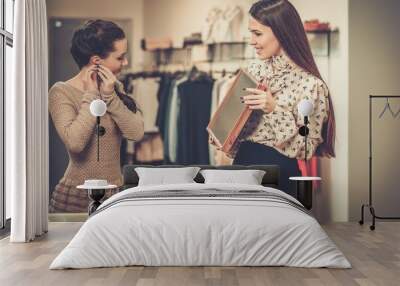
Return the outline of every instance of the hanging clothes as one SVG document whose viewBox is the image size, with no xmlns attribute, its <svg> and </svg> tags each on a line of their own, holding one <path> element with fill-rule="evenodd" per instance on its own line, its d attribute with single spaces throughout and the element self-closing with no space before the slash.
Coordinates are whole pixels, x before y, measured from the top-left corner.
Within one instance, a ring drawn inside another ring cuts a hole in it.
<svg viewBox="0 0 400 286">
<path fill-rule="evenodd" d="M 216 41 L 214 33 L 216 33 L 213 31 L 218 30 L 217 24 L 218 26 L 219 21 L 218 19 L 220 18 L 222 14 L 222 10 L 220 9 L 215 7 L 208 11 L 208 14 L 204 24 L 202 28 L 202 33 L 201 31 L 202 39 L 203 43 L 212 43 Z"/>
<path fill-rule="evenodd" d="M 136 153 L 136 158 L 135 158 L 137 162 L 145 163 L 149 163 L 163 160 L 163 145 L 161 137 L 159 133 L 155 133 L 151 134 L 145 134 L 144 138 L 136 144 L 136 150 L 135 155 Z"/>
<path fill-rule="evenodd" d="M 163 164 L 213 164 L 218 163 L 213 155 L 213 146 L 208 145 L 208 133 L 206 129 L 211 117 L 211 113 L 215 111 L 229 88 L 229 82 L 233 82 L 228 76 L 219 79 L 214 86 L 214 79 L 209 75 L 194 68 L 189 72 L 164 73 L 160 72 L 140 72 L 128 75 L 125 81 L 132 93 L 132 97 L 136 100 L 144 115 L 146 135 L 144 140 L 137 142 L 127 142 L 125 149 L 129 162 L 133 156 L 134 163 L 152 164 L 161 160 Z"/>
<path fill-rule="evenodd" d="M 166 131 L 165 126 L 165 121 L 167 117 L 168 107 L 168 102 L 170 95 L 171 83 L 172 85 L 173 80 L 173 76 L 170 74 L 163 74 L 160 78 L 159 88 L 157 96 L 159 103 L 159 105 L 156 117 L 156 124 L 161 134 L 161 136 L 164 140 Z"/>
<path fill-rule="evenodd" d="M 176 79 L 171 89 L 171 93 L 170 98 L 168 105 L 169 115 L 166 122 L 168 130 L 168 137 L 167 135 L 168 144 L 167 155 L 171 163 L 177 163 L 178 133 L 178 122 L 180 106 L 180 98 L 178 94 L 178 86 L 182 83 L 188 80 L 188 76 L 185 76 L 180 79 Z"/>
<path fill-rule="evenodd" d="M 241 26 L 243 15 L 242 9 L 238 6 L 229 6 L 229 4 L 219 16 L 216 21 L 213 27 L 214 28 L 212 32 L 212 38 L 217 42 L 227 42 L 242 41 L 241 32 Z"/>
<path fill-rule="evenodd" d="M 205 75 L 200 75 L 199 77 L 185 81 L 178 86 L 178 95 L 180 99 L 178 125 L 177 163 L 182 164 L 209 164 L 208 133 L 206 129 L 210 119 L 211 103 L 211 98 L 213 83 L 213 79 Z"/>
<path fill-rule="evenodd" d="M 241 27 L 243 20 L 243 11 L 241 7 L 237 6 L 227 5 L 227 7 L 223 9 L 217 7 L 210 9 L 208 13 L 202 28 L 201 34 L 203 43 L 237 42 L 243 41 L 243 35 Z"/>
<path fill-rule="evenodd" d="M 160 83 L 161 75 L 159 72 L 140 72 L 127 74 L 122 81 L 128 92 L 128 95 L 132 97 L 136 102 L 143 115 L 145 135 L 142 140 L 134 142 L 127 140 L 123 145 L 123 150 L 121 147 L 121 157 L 127 162 L 131 164 L 136 163 L 151 163 L 163 161 L 163 145 L 157 124 L 157 118 L 159 106 L 161 87 Z"/>
<path fill-rule="evenodd" d="M 139 78 L 134 80 L 133 87 L 133 97 L 141 110 L 143 115 L 144 123 L 144 129 L 145 133 L 154 132 L 158 132 L 159 130 L 156 124 L 157 112 L 158 112 L 159 104 L 157 96 L 160 85 L 159 84 L 159 78 Z"/>
</svg>

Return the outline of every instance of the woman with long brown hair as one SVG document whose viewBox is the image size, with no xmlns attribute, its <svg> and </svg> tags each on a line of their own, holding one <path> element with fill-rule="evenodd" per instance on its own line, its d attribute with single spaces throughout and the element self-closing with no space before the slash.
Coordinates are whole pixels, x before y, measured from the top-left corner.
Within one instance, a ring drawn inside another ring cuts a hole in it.
<svg viewBox="0 0 400 286">
<path fill-rule="evenodd" d="M 307 159 L 315 155 L 319 156 L 334 157 L 335 122 L 333 107 L 329 91 L 318 70 L 300 17 L 293 5 L 288 0 L 262 0 L 253 4 L 250 10 L 249 29 L 251 33 L 251 44 L 255 49 L 260 61 L 249 65 L 249 72 L 266 85 L 266 91 L 255 89 L 247 89 L 249 95 L 243 96 L 243 103 L 254 111 L 240 138 L 240 145 L 234 157 L 234 164 L 248 165 L 253 164 L 276 164 L 280 166 L 280 182 L 282 190 L 294 195 L 293 185 L 289 184 L 288 177 L 301 175 L 297 160 L 303 160 L 305 155 L 305 147 L 304 138 L 298 132 L 300 126 L 304 125 L 304 117 L 298 113 L 297 107 L 299 102 L 304 99 L 312 100 L 314 108 L 309 118 L 309 131 L 307 146 Z"/>
</svg>

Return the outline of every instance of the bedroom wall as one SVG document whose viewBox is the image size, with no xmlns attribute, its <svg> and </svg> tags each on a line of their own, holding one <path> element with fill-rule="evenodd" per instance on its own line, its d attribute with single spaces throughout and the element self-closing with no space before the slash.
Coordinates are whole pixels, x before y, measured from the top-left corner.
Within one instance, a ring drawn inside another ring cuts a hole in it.
<svg viewBox="0 0 400 286">
<path fill-rule="evenodd" d="M 360 220 L 360 204 L 368 202 L 368 159 L 369 153 L 368 142 L 369 138 L 368 123 L 369 118 L 368 99 L 369 94 L 400 95 L 400 35 L 398 31 L 400 24 L 400 0 L 351 0 L 349 6 L 349 34 L 350 86 L 349 149 L 349 200 L 350 220 Z M 377 215 L 386 215 L 399 216 L 400 212 L 399 206 L 400 194 L 398 187 L 398 160 L 400 156 L 398 141 L 396 146 L 394 140 L 400 139 L 399 119 L 386 120 L 386 124 L 374 129 L 374 145 L 380 153 L 373 152 L 375 170 L 373 174 L 374 184 L 374 201 L 377 208 Z M 399 110 L 400 102 L 393 100 L 391 104 L 395 111 Z M 385 104 L 381 103 L 379 106 L 381 111 Z M 385 143 L 389 138 L 393 139 Z"/>
<path fill-rule="evenodd" d="M 293 5 L 297 8 L 303 20 L 317 18 L 324 21 L 328 21 L 339 28 L 340 33 L 332 36 L 332 49 L 330 57 L 317 57 L 316 61 L 324 78 L 329 85 L 336 115 L 337 136 L 336 147 L 337 158 L 322 160 L 322 170 L 323 184 L 321 189 L 316 195 L 315 212 L 320 221 L 347 221 L 348 217 L 348 105 L 349 98 L 348 87 L 348 0 L 329 0 L 325 1 L 311 0 L 292 0 Z M 144 4 L 144 36 L 151 37 L 172 36 L 174 41 L 179 41 L 185 36 L 193 32 L 200 31 L 207 15 L 207 11 L 214 6 L 224 7 L 228 1 L 220 0 L 206 0 L 202 1 L 190 0 L 147 0 Z M 248 9 L 254 1 L 237 0 L 229 2 L 240 5 L 245 12 L 246 18 Z M 247 19 L 244 19 L 243 32 L 246 36 L 247 28 Z"/>
</svg>

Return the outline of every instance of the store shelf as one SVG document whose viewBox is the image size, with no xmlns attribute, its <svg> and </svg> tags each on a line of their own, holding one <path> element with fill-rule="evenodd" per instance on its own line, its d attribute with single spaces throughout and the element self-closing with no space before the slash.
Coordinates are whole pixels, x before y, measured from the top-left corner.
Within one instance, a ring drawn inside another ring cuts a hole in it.
<svg viewBox="0 0 400 286">
<path fill-rule="evenodd" d="M 174 47 L 163 49 L 158 49 L 147 51 L 154 53 L 155 57 L 156 64 L 159 65 L 163 63 L 167 63 L 171 60 L 173 53 L 178 52 L 186 52 L 186 57 L 189 58 L 191 54 L 191 49 L 196 46 L 207 46 L 210 54 L 210 59 L 205 62 L 213 62 L 215 58 L 217 49 L 219 49 L 219 58 L 222 58 L 222 51 L 225 46 L 242 46 L 241 54 L 244 55 L 246 46 L 249 45 L 249 41 L 235 41 L 233 42 L 225 42 L 203 43 L 189 44 L 183 47 Z M 337 28 L 333 30 L 321 30 L 305 31 L 309 35 L 326 36 L 326 53 L 321 56 L 329 57 L 331 52 L 331 35 L 339 32 Z M 242 56 L 236 56 L 231 58 L 232 60 L 245 59 L 249 59 Z M 320 56 L 322 55 L 315 54 L 315 56 Z"/>
<path fill-rule="evenodd" d="M 335 30 L 315 30 L 307 31 L 305 32 L 309 35 L 313 35 L 324 36 L 326 37 L 327 44 L 326 45 L 327 48 L 326 53 L 324 56 L 329 57 L 331 53 L 331 35 L 334 34 L 338 33 L 340 31 L 337 29 L 333 29 Z"/>
<path fill-rule="evenodd" d="M 307 34 L 327 34 L 336 33 L 340 30 L 337 29 L 333 29 L 335 30 L 314 30 L 306 31 Z"/>
</svg>

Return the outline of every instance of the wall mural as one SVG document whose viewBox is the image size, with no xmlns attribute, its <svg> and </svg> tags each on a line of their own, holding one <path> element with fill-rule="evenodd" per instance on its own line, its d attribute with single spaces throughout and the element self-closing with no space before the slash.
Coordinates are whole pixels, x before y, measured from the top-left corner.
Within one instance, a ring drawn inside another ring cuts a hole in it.
<svg viewBox="0 0 400 286">
<path fill-rule="evenodd" d="M 287 21 L 281 13 L 268 9 L 268 0 L 253 5 L 249 12 L 248 34 L 244 39 L 238 30 L 243 24 L 243 9 L 237 6 L 210 10 L 201 33 L 195 33 L 185 38 L 182 48 L 174 48 L 171 38 L 143 38 L 142 49 L 155 56 L 151 67 L 135 72 L 129 71 L 129 22 L 94 19 L 87 21 L 80 19 L 51 19 L 50 24 L 51 69 L 49 98 L 50 130 L 50 212 L 87 212 L 89 202 L 88 195 L 82 188 L 99 186 L 105 189 L 104 200 L 117 192 L 122 185 L 121 167 L 126 164 L 155 165 L 257 165 L 272 164 L 280 166 L 280 189 L 295 196 L 295 187 L 289 180 L 290 176 L 318 175 L 318 156 L 334 157 L 335 119 L 329 88 L 322 78 L 315 62 L 305 31 L 330 32 L 329 24 L 312 21 L 304 25 L 293 6 L 287 8 L 292 17 Z M 235 68 L 218 69 L 209 65 L 204 69 L 201 62 L 231 61 L 228 56 L 235 50 L 243 56 L 250 47 L 252 58 L 243 58 Z M 192 54 L 183 65 L 173 66 L 174 53 L 182 49 Z M 293 43 L 286 35 L 297 38 Z"/>
</svg>

